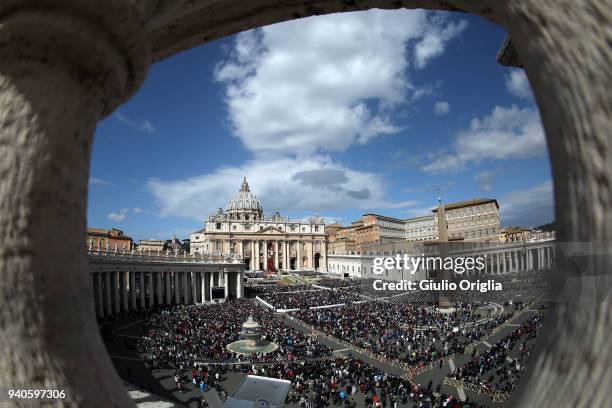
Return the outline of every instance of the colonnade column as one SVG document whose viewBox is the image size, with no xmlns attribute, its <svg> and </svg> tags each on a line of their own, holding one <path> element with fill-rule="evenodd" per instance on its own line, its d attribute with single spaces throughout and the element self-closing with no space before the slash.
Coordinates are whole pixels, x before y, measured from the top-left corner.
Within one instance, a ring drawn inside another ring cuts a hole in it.
<svg viewBox="0 0 612 408">
<path fill-rule="evenodd" d="M 154 277 L 152 272 L 148 272 L 148 282 L 149 298 L 148 307 L 151 308 L 154 306 Z"/>
<path fill-rule="evenodd" d="M 111 290 L 112 292 L 111 285 L 110 272 L 105 272 L 104 275 L 104 284 L 105 306 L 105 315 L 111 315 L 112 313 Z"/>
<path fill-rule="evenodd" d="M 95 298 L 96 308 L 98 318 L 104 317 L 103 297 L 102 284 L 102 280 L 101 273 L 98 272 L 94 274 Z"/>
<path fill-rule="evenodd" d="M 134 271 L 130 271 L 129 274 L 129 280 L 130 300 L 131 309 L 135 310 L 137 309 L 136 296 L 136 289 L 135 278 L 136 272 Z"/>
<path fill-rule="evenodd" d="M 97 122 L 109 115 L 139 88 L 151 62 L 149 41 L 147 37 L 145 7 L 138 3 L 113 0 L 86 2 L 76 0 L 50 1 L 0 1 L 0 147 L 0 194 L 1 244 L 4 250 L 0 255 L 0 272 L 7 283 L 0 286 L 0 298 L 6 307 L 0 308 L 0 366 L 5 370 L 0 376 L 3 387 L 18 389 L 35 389 L 70 386 L 69 398 L 80 406 L 129 406 L 133 405 L 123 388 L 100 339 L 92 302 L 91 277 L 87 270 L 86 240 L 82 237 L 86 229 L 87 197 L 91 150 Z M 105 271 L 109 281 L 104 289 L 111 297 L 110 271 Z M 89 359 L 89 364 L 73 364 L 83 358 Z M 92 381 L 92 366 L 96 379 Z M 110 298 L 108 312 L 112 313 Z"/>
<path fill-rule="evenodd" d="M 156 295 L 157 299 L 156 300 L 156 304 L 159 305 L 163 304 L 162 280 L 162 272 L 159 272 L 154 274 L 155 278 L 156 291 Z"/>
<path fill-rule="evenodd" d="M 213 297 L 212 295 L 214 283 L 214 274 L 213 272 L 209 272 L 209 299 L 212 303 Z"/>
<path fill-rule="evenodd" d="M 173 272 L 174 288 L 174 303 L 178 305 L 179 304 L 181 303 L 180 298 L 180 290 L 179 273 L 177 272 Z"/>
<path fill-rule="evenodd" d="M 196 289 L 194 300 L 194 304 L 201 303 L 202 293 L 204 292 L 202 291 L 203 273 L 201 272 L 194 272 L 194 285 Z"/>
<path fill-rule="evenodd" d="M 117 316 L 120 312 L 120 290 L 119 292 L 120 284 L 120 274 L 117 270 L 112 273 L 113 274 L 112 278 L 113 306 L 113 313 Z"/>
<path fill-rule="evenodd" d="M 168 272 L 163 272 L 164 281 L 165 289 L 166 304 L 169 305 L 172 303 L 171 282 L 171 274 Z"/>
<path fill-rule="evenodd" d="M 128 307 L 128 288 L 127 290 L 129 279 L 129 272 L 120 272 L 121 283 L 121 287 L 120 288 L 121 292 L 122 306 L 124 312 L 128 312 L 129 308 Z"/>
<path fill-rule="evenodd" d="M 192 292 L 192 296 L 191 303 L 195 305 L 196 304 L 197 304 L 198 295 L 197 274 L 197 272 L 190 272 L 188 275 L 188 279 L 190 280 Z"/>
<path fill-rule="evenodd" d="M 188 304 L 188 298 L 189 294 L 187 280 L 187 273 L 183 272 L 179 275 L 181 276 L 182 292 L 182 304 Z"/>
<path fill-rule="evenodd" d="M 224 298 L 226 301 L 229 297 L 229 273 L 227 270 L 223 270 L 222 275 L 223 273 L 224 283 Z"/>
<path fill-rule="evenodd" d="M 139 276 L 139 296 L 140 310 L 145 309 L 146 294 L 145 289 L 145 273 L 140 271 Z"/>
</svg>

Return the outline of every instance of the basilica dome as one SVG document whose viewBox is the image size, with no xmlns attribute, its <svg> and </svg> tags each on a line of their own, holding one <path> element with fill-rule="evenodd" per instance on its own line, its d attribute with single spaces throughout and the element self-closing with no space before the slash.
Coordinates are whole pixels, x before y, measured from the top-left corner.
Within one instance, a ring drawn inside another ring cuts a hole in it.
<svg viewBox="0 0 612 408">
<path fill-rule="evenodd" d="M 251 214 L 255 217 L 251 219 L 260 219 L 263 213 L 261 202 L 257 198 L 256 196 L 251 193 L 245 176 L 241 185 L 240 189 L 229 202 L 227 208 L 227 212 L 232 215 L 247 214 Z M 246 219 L 242 217 L 235 217 L 239 219 Z"/>
</svg>

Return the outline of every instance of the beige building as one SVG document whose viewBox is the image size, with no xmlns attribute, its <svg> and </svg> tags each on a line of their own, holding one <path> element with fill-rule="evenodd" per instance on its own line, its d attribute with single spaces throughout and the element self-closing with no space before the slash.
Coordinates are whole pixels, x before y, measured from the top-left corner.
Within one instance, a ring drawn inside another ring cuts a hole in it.
<svg viewBox="0 0 612 408">
<path fill-rule="evenodd" d="M 276 271 L 281 270 L 326 270 L 327 243 L 324 220 L 318 214 L 305 220 L 284 218 L 277 212 L 265 218 L 260 200 L 251 193 L 245 177 L 238 191 L 228 204 L 226 210 L 220 209 L 215 214 L 211 214 L 205 222 L 204 228 L 191 234 L 190 239 L 190 253 L 230 253 L 238 255 L 246 264 L 248 270 Z"/>
<path fill-rule="evenodd" d="M 476 241 L 485 242 L 498 242 L 500 238 L 501 226 L 500 228 L 499 206 L 496 199 L 482 198 L 446 204 L 444 205 L 448 229 L 448 239 L 453 240 Z M 434 213 L 434 220 L 437 226 L 437 207 L 431 211 Z"/>
<path fill-rule="evenodd" d="M 166 240 L 150 239 L 144 239 L 138 241 L 138 251 L 144 252 L 157 253 L 163 253 L 166 249 Z"/>
<path fill-rule="evenodd" d="M 329 253 L 334 254 L 345 254 L 358 253 L 362 251 L 364 247 L 376 244 L 403 241 L 405 236 L 403 221 L 398 219 L 376 214 L 364 214 L 360 220 L 352 222 L 350 226 L 346 227 L 342 227 L 337 224 L 333 224 L 329 232 Z"/>
<path fill-rule="evenodd" d="M 437 240 L 438 236 L 438 229 L 436 219 L 433 214 L 423 216 L 403 219 L 405 231 L 405 239 L 409 241 L 428 241 Z"/>
<path fill-rule="evenodd" d="M 131 251 L 132 247 L 132 238 L 124 235 L 123 231 L 116 228 L 109 230 L 97 228 L 87 228 L 87 245 L 90 250 L 100 250 L 105 251 L 110 250 L 115 251 Z"/>
<path fill-rule="evenodd" d="M 347 227 L 332 227 L 328 233 L 328 254 L 339 254 L 356 253 L 355 229 L 362 226 L 362 221 L 356 221 Z"/>
</svg>

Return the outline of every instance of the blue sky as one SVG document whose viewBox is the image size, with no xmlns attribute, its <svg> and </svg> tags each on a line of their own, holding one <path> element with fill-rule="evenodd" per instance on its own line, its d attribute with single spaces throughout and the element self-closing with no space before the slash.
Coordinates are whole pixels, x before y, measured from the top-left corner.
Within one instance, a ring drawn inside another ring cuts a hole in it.
<svg viewBox="0 0 612 408">
<path fill-rule="evenodd" d="M 169 238 L 173 233 L 182 238 L 201 227 L 203 218 L 220 206 L 224 208 L 246 175 L 253 193 L 261 199 L 265 212 L 279 211 L 286 216 L 301 217 L 319 213 L 328 220 L 347 224 L 369 211 L 400 218 L 425 214 L 436 202 L 436 189 L 441 188 L 444 202 L 480 197 L 498 198 L 504 225 L 537 225 L 553 220 L 551 176 L 542 127 L 524 72 L 499 65 L 494 59 L 505 34 L 500 28 L 474 16 L 451 13 L 379 10 L 317 17 L 278 24 L 228 37 L 180 54 L 154 65 L 139 93 L 98 125 L 94 144 L 89 194 L 88 225 L 102 228 L 119 227 L 134 238 Z"/>
</svg>

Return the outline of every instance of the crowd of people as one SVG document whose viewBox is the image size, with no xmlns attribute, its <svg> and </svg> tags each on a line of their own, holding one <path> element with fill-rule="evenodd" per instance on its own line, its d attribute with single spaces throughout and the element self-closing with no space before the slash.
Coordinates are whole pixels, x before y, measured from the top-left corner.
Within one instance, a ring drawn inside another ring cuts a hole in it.
<svg viewBox="0 0 612 408">
<path fill-rule="evenodd" d="M 210 386 L 223 391 L 223 377 L 229 373 L 253 374 L 290 380 L 292 385 L 287 400 L 288 405 L 313 408 L 333 406 L 406 407 L 431 408 L 480 408 L 475 402 L 462 401 L 441 391 L 441 382 L 420 385 L 401 377 L 391 375 L 363 361 L 349 357 L 332 357 L 331 350 L 308 334 L 293 327 L 254 300 L 242 299 L 214 305 L 163 307 L 144 316 L 142 337 L 138 346 L 150 368 L 175 370 L 176 388 L 192 387 L 204 391 Z M 442 312 L 436 307 L 437 293 L 426 291 L 375 293 L 371 289 L 373 280 L 320 279 L 317 284 L 273 285 L 259 286 L 254 293 L 276 309 L 299 309 L 291 313 L 292 317 L 335 338 L 349 343 L 357 350 L 365 350 L 401 366 L 423 367 L 429 364 L 442 367 L 443 358 L 462 352 L 471 357 L 470 361 L 458 367 L 448 375 L 452 378 L 479 385 L 492 392 L 512 392 L 523 371 L 542 320 L 542 313 L 535 314 L 479 355 L 473 345 L 520 311 L 546 287 L 546 277 L 540 272 L 495 276 L 504 284 L 504 291 L 483 296 L 477 292 L 469 295 L 459 291 L 451 312 Z M 243 324 L 251 314 L 261 325 L 263 337 L 278 344 L 278 349 L 268 354 L 237 354 L 227 349 L 227 345 L 239 339 Z M 344 306 L 316 308 L 336 304 Z M 470 345 L 470 353 L 464 351 Z"/>
<path fill-rule="evenodd" d="M 479 408 L 483 406 L 468 400 L 462 401 L 455 397 L 442 392 L 440 383 L 435 386 L 431 380 L 424 386 L 398 376 L 390 375 L 360 360 L 349 357 L 332 358 L 304 361 L 284 361 L 265 364 L 208 365 L 191 367 L 191 382 L 186 374 L 185 378 L 177 374 L 177 387 L 189 387 L 188 383 L 193 383 L 192 387 L 202 390 L 212 386 L 225 395 L 225 391 L 221 382 L 229 373 L 239 373 L 285 379 L 292 383 L 285 402 L 287 406 L 319 408 L 334 406 L 350 408 L 359 406 L 376 407 Z"/>
<path fill-rule="evenodd" d="M 432 304 L 422 303 L 393 303 L 377 301 L 332 308 L 299 311 L 294 313 L 295 317 L 303 322 L 339 339 L 349 342 L 356 347 L 370 351 L 384 358 L 411 365 L 421 365 L 430 363 L 449 355 L 460 352 L 469 344 L 479 339 L 494 327 L 502 323 L 510 317 L 514 308 L 521 307 L 520 301 L 507 311 L 493 316 L 488 316 L 489 312 L 471 303 L 455 304 L 453 313 L 441 312 Z"/>
<path fill-rule="evenodd" d="M 163 308 L 144 319 L 142 340 L 139 345 L 140 352 L 144 353 L 148 365 L 153 368 L 185 368 L 196 362 L 233 362 L 256 361 L 256 362 L 293 359 L 315 358 L 329 355 L 331 350 L 300 331 L 285 325 L 268 310 L 261 307 L 255 301 L 244 299 L 216 305 L 198 306 L 179 306 Z M 279 348 L 273 353 L 245 355 L 232 352 L 225 347 L 229 344 L 240 339 L 242 325 L 250 315 L 261 325 L 264 338 L 277 344 Z"/>
<path fill-rule="evenodd" d="M 491 391 L 512 392 L 520 377 L 523 372 L 527 360 L 534 345 L 537 333 L 542 323 L 542 313 L 537 313 L 528 319 L 516 329 L 502 338 L 483 353 L 475 356 L 471 361 L 459 367 L 448 376 L 482 386 Z M 511 357 L 512 352 L 515 356 Z"/>
</svg>

